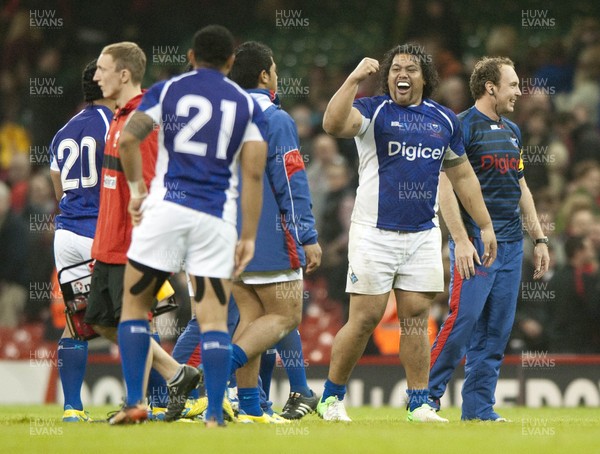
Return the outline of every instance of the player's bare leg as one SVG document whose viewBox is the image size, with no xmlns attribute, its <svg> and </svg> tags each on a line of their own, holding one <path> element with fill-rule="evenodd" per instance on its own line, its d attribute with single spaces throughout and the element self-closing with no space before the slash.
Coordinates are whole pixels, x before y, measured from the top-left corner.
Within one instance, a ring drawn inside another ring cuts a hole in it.
<svg viewBox="0 0 600 454">
<path fill-rule="evenodd" d="M 201 344 L 208 403 L 205 421 L 206 428 L 213 428 L 224 424 L 222 414 L 223 400 L 228 380 L 231 357 L 230 342 L 227 326 L 228 303 L 232 285 L 231 280 L 214 278 L 191 276 L 191 281 L 194 294 L 192 299 L 197 320 L 202 334 Z M 218 338 L 226 338 L 225 342 Z"/>
<path fill-rule="evenodd" d="M 239 282 L 234 285 L 234 293 L 240 314 L 240 324 L 236 332 L 236 345 L 244 351 L 248 358 L 248 362 L 236 371 L 240 408 L 247 414 L 239 416 L 243 422 L 274 423 L 283 423 L 288 422 L 274 415 L 270 416 L 264 413 L 259 403 L 258 377 L 260 366 L 261 354 L 278 342 L 300 323 L 302 311 L 302 294 L 303 284 L 301 280 L 287 282 L 259 285 L 247 285 Z M 245 399 L 241 396 L 243 392 Z"/>
<path fill-rule="evenodd" d="M 383 316 L 388 300 L 389 292 L 378 295 L 369 295 L 351 294 L 349 316 L 347 323 L 340 329 L 334 339 L 328 377 L 331 382 L 341 385 L 347 383 L 355 365 L 364 352 L 369 338 Z"/>
<path fill-rule="evenodd" d="M 369 338 L 382 317 L 388 302 L 389 292 L 383 294 L 371 295 L 351 294 L 349 316 L 347 323 L 338 332 L 333 343 L 328 378 L 325 383 L 323 394 L 317 406 L 317 414 L 325 420 L 349 422 L 353 421 L 347 415 L 343 401 L 346 393 L 346 386 L 355 365 L 364 352 Z"/>
<path fill-rule="evenodd" d="M 285 282 L 285 291 L 278 291 L 278 284 L 252 285 L 258 299 L 264 310 L 264 315 L 260 316 L 241 332 L 240 336 L 236 338 L 236 344 L 243 349 L 249 359 L 259 355 L 266 350 L 274 345 L 292 330 L 298 326 L 301 320 L 302 312 L 302 294 L 303 284 L 301 280 Z M 240 312 L 240 323 L 244 319 L 246 307 L 244 302 L 239 302 L 238 297 L 244 298 L 248 293 L 243 293 L 239 290 L 246 285 L 236 283 L 234 287 L 234 293 Z"/>
<path fill-rule="evenodd" d="M 401 329 L 400 358 L 406 373 L 407 380 L 408 410 L 407 420 L 421 422 L 444 423 L 449 421 L 437 415 L 436 411 L 428 403 L 429 393 L 428 384 L 430 357 L 430 348 L 428 330 L 428 320 L 430 305 L 436 293 L 415 292 L 403 291 L 396 288 L 395 293 L 397 304 L 397 311 Z"/>
<path fill-rule="evenodd" d="M 233 286 L 234 297 L 239 310 L 240 318 L 238 325 L 234 334 L 233 341 L 239 345 L 239 341 L 246 329 L 260 317 L 265 315 L 265 311 L 258 295 L 252 286 L 237 282 Z M 258 375 L 260 367 L 260 355 L 248 360 L 247 364 L 236 371 L 236 376 L 238 387 L 247 388 L 258 387 Z"/>
<path fill-rule="evenodd" d="M 406 373 L 408 387 L 412 389 L 422 389 L 427 388 L 428 384 L 430 353 L 430 348 L 428 332 L 428 319 L 430 307 L 435 294 L 431 293 L 409 292 L 396 289 L 395 293 L 397 304 L 397 311 L 401 330 L 400 359 Z"/>
<path fill-rule="evenodd" d="M 221 283 L 223 291 L 223 297 L 217 295 L 213 286 L 210 282 L 209 278 L 199 278 L 192 276 L 191 282 L 194 293 L 192 300 L 194 303 L 194 309 L 198 323 L 202 332 L 214 330 L 217 331 L 227 332 L 227 312 L 228 308 L 227 304 L 231 293 L 232 284 L 231 280 L 225 279 L 218 279 Z M 197 279 L 203 279 L 204 291 L 203 297 L 197 301 L 198 292 Z"/>
</svg>

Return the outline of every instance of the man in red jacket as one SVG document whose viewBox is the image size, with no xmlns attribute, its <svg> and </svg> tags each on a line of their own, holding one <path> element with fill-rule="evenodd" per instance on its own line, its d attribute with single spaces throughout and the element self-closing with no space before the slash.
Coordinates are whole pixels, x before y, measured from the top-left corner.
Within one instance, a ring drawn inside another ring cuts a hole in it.
<svg viewBox="0 0 600 454">
<path fill-rule="evenodd" d="M 128 250 L 131 240 L 132 225 L 128 210 L 130 191 L 122 169 L 118 144 L 121 132 L 130 116 L 140 103 L 143 95 L 141 84 L 145 70 L 146 58 L 141 48 L 134 43 L 123 42 L 105 46 L 98 59 L 94 80 L 98 82 L 104 97 L 115 100 L 117 107 L 107 136 L 101 178 L 100 206 L 96 232 L 92 248 L 92 256 L 96 261 L 94 269 L 85 321 L 93 326 L 98 333 L 116 343 L 116 329 L 120 317 L 123 292 L 123 279 Z M 152 366 L 168 381 L 170 401 L 174 402 L 176 396 L 185 395 L 198 384 L 200 376 L 197 370 L 189 366 L 180 365 L 153 340 L 152 345 Z M 143 161 L 143 177 L 148 186 L 154 174 L 157 154 L 157 132 L 153 131 L 140 145 Z"/>
</svg>

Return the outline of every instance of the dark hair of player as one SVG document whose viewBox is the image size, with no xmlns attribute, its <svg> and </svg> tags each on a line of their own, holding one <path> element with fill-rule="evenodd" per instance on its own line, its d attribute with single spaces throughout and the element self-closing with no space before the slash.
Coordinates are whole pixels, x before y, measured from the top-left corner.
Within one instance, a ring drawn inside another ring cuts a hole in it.
<svg viewBox="0 0 600 454">
<path fill-rule="evenodd" d="M 235 61 L 229 74 L 229 78 L 245 89 L 249 89 L 256 88 L 258 84 L 258 79 L 263 70 L 269 73 L 272 63 L 273 65 L 272 51 L 269 47 L 261 43 L 253 41 L 249 41 L 244 43 L 237 48 L 235 52 Z"/>
<path fill-rule="evenodd" d="M 480 99 L 486 92 L 485 83 L 489 81 L 498 86 L 500 82 L 501 76 L 500 68 L 504 65 L 514 68 L 514 63 L 510 58 L 504 57 L 482 57 L 476 64 L 470 79 L 469 85 L 472 97 L 476 100 Z"/>
<path fill-rule="evenodd" d="M 234 38 L 230 31 L 225 27 L 218 25 L 209 25 L 196 32 L 193 38 L 193 51 L 196 61 L 205 65 L 217 68 L 224 66 L 228 58 L 233 54 L 234 48 Z"/>
<path fill-rule="evenodd" d="M 414 59 L 420 66 L 425 84 L 423 88 L 423 98 L 429 98 L 438 86 L 439 82 L 439 77 L 436 69 L 434 65 L 432 56 L 425 52 L 423 46 L 412 43 L 399 45 L 389 50 L 384 56 L 380 71 L 381 77 L 381 87 L 384 94 L 389 94 L 388 79 L 389 73 L 394 57 L 399 54 L 406 54 L 415 57 Z"/>
<path fill-rule="evenodd" d="M 84 97 L 84 101 L 90 103 L 99 99 L 103 98 L 102 92 L 96 81 L 92 80 L 96 71 L 97 58 L 86 64 L 86 66 L 83 71 L 82 76 L 82 89 Z"/>
</svg>

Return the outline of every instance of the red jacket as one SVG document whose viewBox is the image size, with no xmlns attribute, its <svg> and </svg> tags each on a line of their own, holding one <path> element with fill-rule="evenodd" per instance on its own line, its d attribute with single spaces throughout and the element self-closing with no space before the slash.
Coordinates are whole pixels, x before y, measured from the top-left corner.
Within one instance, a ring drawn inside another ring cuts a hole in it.
<svg viewBox="0 0 600 454">
<path fill-rule="evenodd" d="M 129 117 L 141 102 L 143 94 L 139 94 L 133 98 L 124 106 L 116 111 L 112 120 L 106 141 L 101 179 L 100 205 L 95 237 L 92 249 L 92 257 L 102 262 L 110 264 L 125 264 L 127 260 L 126 254 L 131 241 L 132 222 L 128 210 L 130 194 L 126 179 L 121 164 L 118 145 L 121 132 Z M 155 130 L 140 144 L 143 166 L 143 178 L 148 188 L 154 175 L 157 153 L 157 131 Z"/>
</svg>

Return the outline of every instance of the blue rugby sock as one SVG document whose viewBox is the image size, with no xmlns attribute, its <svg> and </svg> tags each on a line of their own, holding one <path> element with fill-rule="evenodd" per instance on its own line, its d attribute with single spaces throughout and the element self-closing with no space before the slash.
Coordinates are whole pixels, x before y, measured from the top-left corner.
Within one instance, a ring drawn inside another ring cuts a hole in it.
<svg viewBox="0 0 600 454">
<path fill-rule="evenodd" d="M 406 392 L 408 396 L 408 408 L 410 412 L 418 408 L 424 404 L 428 403 L 429 389 L 425 388 L 426 389 L 407 389 Z"/>
<path fill-rule="evenodd" d="M 259 375 L 262 385 L 262 389 L 264 393 L 267 400 L 268 400 L 270 393 L 270 388 L 272 377 L 273 371 L 275 366 L 276 358 L 276 349 L 268 349 L 262 354 L 261 359 L 260 366 Z"/>
<path fill-rule="evenodd" d="M 127 392 L 126 401 L 127 406 L 137 405 L 143 401 L 144 395 L 143 385 L 145 372 L 145 368 L 150 347 L 150 332 L 148 320 L 128 320 L 118 324 L 118 341 L 122 364 L 123 376 L 125 380 Z"/>
<path fill-rule="evenodd" d="M 204 370 L 204 377 L 208 400 L 208 406 L 206 416 L 206 420 L 214 419 L 221 424 L 223 421 L 222 404 L 230 372 L 231 356 L 231 341 L 228 333 L 219 331 L 209 331 L 201 334 L 202 358 Z"/>
<path fill-rule="evenodd" d="M 334 383 L 327 379 L 324 386 L 324 390 L 322 398 L 322 401 L 325 401 L 328 397 L 333 396 L 337 396 L 340 401 L 344 399 L 346 392 L 346 385 L 339 385 Z"/>
<path fill-rule="evenodd" d="M 248 358 L 245 352 L 236 344 L 232 344 L 232 355 L 231 368 L 230 373 L 233 374 L 238 369 L 244 366 L 248 362 Z"/>
<path fill-rule="evenodd" d="M 64 407 L 68 405 L 77 410 L 83 410 L 83 407 L 80 394 L 85 374 L 88 352 L 88 342 L 69 338 L 61 338 L 58 344 L 57 359 L 58 357 L 58 369 L 63 389 L 64 399 Z"/>
<path fill-rule="evenodd" d="M 180 364 L 186 364 L 189 360 L 195 350 L 200 344 L 200 337 L 201 339 L 200 329 L 196 318 L 192 317 L 184 330 L 177 340 L 172 353 L 173 358 Z M 188 395 L 189 398 L 196 399 L 200 398 L 200 389 L 195 387 Z"/>
<path fill-rule="evenodd" d="M 154 408 L 166 408 L 168 404 L 168 390 L 165 379 L 153 368 L 151 368 L 148 381 L 148 389 L 147 391 L 150 405 Z M 156 342 L 160 344 L 160 337 L 158 333 L 154 333 L 151 335 Z"/>
<path fill-rule="evenodd" d="M 290 392 L 299 393 L 306 397 L 312 396 L 312 392 L 307 384 L 306 374 L 300 334 L 298 330 L 294 329 L 277 344 L 277 349 L 284 367 L 288 376 L 290 384 Z"/>
<path fill-rule="evenodd" d="M 255 387 L 256 388 L 238 388 L 238 395 L 240 410 L 244 411 L 247 414 L 253 416 L 260 416 L 264 413 L 260 405 L 259 388 Z"/>
<path fill-rule="evenodd" d="M 262 381 L 260 375 L 258 377 L 258 386 L 260 406 L 263 412 L 271 416 L 274 412 L 272 408 L 272 401 L 269 400 L 264 390 Z"/>
</svg>

